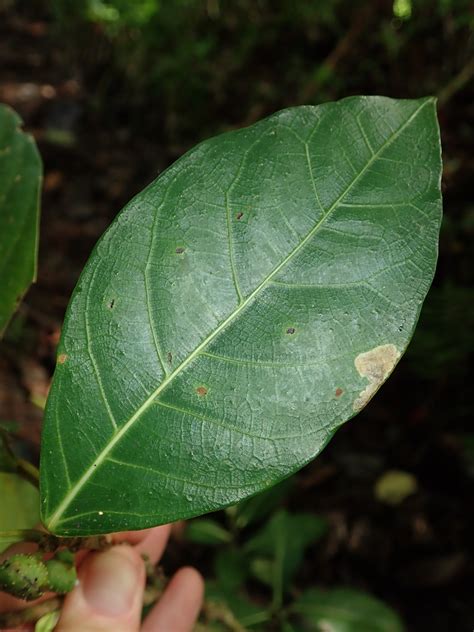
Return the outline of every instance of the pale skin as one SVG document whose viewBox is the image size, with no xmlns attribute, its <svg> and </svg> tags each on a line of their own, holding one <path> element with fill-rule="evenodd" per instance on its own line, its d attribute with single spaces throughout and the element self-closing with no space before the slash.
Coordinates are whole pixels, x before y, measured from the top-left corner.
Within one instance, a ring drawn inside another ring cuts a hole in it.
<svg viewBox="0 0 474 632">
<path fill-rule="evenodd" d="M 154 565 L 162 556 L 170 533 L 170 524 L 137 532 L 124 532 L 113 536 L 114 546 L 103 552 L 78 555 L 78 585 L 65 598 L 60 619 L 56 627 L 56 632 L 149 632 L 192 632 L 202 604 L 204 583 L 202 577 L 194 568 L 186 567 L 179 570 L 172 578 L 161 598 L 155 605 L 144 621 L 140 622 L 145 582 L 145 567 L 141 554 L 146 554 Z M 25 606 L 25 602 L 0 593 L 0 612 Z M 22 631 L 33 628 L 22 627 Z"/>
</svg>

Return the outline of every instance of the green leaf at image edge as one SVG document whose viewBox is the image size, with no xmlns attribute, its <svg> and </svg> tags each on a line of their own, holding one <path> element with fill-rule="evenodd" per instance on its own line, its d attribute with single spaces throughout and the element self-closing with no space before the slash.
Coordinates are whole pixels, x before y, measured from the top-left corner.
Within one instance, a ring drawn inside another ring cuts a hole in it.
<svg viewBox="0 0 474 632">
<path fill-rule="evenodd" d="M 45 414 L 41 468 L 42 522 L 59 535 L 81 535 L 147 527 L 216 510 L 263 490 L 301 467 L 321 451 L 340 425 L 357 413 L 384 383 L 408 345 L 434 273 L 441 212 L 441 156 L 434 98 L 398 101 L 381 97 L 352 97 L 339 102 L 287 109 L 247 128 L 206 140 L 180 159 L 127 205 L 98 243 L 76 287 L 65 320 L 54 379 Z"/>
<path fill-rule="evenodd" d="M 33 138 L 20 129 L 22 121 L 18 115 L 7 106 L 0 104 L 0 337 L 27 289 L 36 278 L 39 228 L 40 190 L 42 175 L 42 163 Z"/>
<path fill-rule="evenodd" d="M 0 472 L 0 552 L 4 550 L 9 546 L 22 538 L 1 537 L 1 532 L 20 529 L 31 529 L 39 522 L 39 494 L 37 488 L 16 474 L 10 473 Z"/>
</svg>

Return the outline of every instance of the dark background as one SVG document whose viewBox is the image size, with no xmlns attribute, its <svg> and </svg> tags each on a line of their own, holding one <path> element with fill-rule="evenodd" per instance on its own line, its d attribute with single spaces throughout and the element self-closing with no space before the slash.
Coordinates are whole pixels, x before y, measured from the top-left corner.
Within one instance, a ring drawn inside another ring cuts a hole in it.
<svg viewBox="0 0 474 632">
<path fill-rule="evenodd" d="M 472 381 L 467 378 L 474 334 L 471 251 L 474 228 L 473 176 L 474 104 L 473 16 L 465 0 L 369 0 L 233 0 L 83 0 L 0 0 L 0 100 L 17 109 L 38 142 L 45 169 L 38 282 L 28 294 L 0 349 L 0 418 L 22 421 L 22 433 L 37 458 L 41 412 L 55 361 L 55 348 L 68 298 L 95 242 L 126 201 L 198 140 L 231 128 L 245 126 L 285 106 L 333 100 L 354 94 L 379 94 L 403 98 L 437 95 L 444 156 L 443 190 L 445 215 L 442 230 L 438 271 L 410 349 L 392 377 L 368 408 L 340 431 L 320 457 L 296 476 L 296 488 L 282 503 L 292 510 L 310 510 L 327 517 L 332 528 L 324 542 L 311 549 L 299 576 L 301 582 L 362 587 L 385 600 L 399 611 L 410 630 L 470 630 L 474 629 L 473 550 L 474 431 L 472 427 Z M 419 491 L 392 508 L 374 497 L 374 483 L 389 469 L 405 470 L 416 477 Z M 209 572 L 208 550 L 177 542 L 169 555 L 170 565 L 194 562 L 205 574 Z"/>
</svg>

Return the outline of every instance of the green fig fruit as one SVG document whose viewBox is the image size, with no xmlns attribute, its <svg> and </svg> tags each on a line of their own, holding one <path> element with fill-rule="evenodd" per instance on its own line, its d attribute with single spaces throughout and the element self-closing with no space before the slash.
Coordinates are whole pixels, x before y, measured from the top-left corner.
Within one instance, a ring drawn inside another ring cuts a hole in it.
<svg viewBox="0 0 474 632">
<path fill-rule="evenodd" d="M 75 565 L 57 558 L 57 557 L 45 562 L 48 574 L 48 578 L 49 588 L 56 593 L 63 594 L 69 592 L 73 589 L 77 579 L 77 575 Z"/>
<path fill-rule="evenodd" d="M 38 555 L 14 554 L 0 565 L 0 589 L 16 597 L 27 600 L 33 600 L 41 597 L 48 587 L 48 573 L 45 564 Z"/>
</svg>

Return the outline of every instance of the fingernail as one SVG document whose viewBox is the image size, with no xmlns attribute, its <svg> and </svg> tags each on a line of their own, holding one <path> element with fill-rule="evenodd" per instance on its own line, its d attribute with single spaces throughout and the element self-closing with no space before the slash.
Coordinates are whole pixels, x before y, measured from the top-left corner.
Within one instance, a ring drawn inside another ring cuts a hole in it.
<svg viewBox="0 0 474 632">
<path fill-rule="evenodd" d="M 140 580 L 140 569 L 127 552 L 127 546 L 117 546 L 106 552 L 95 554 L 90 561 L 88 559 L 85 575 L 82 579 L 84 596 L 90 607 L 96 612 L 104 616 L 115 617 L 128 613 L 132 607 L 136 590 Z"/>
</svg>

